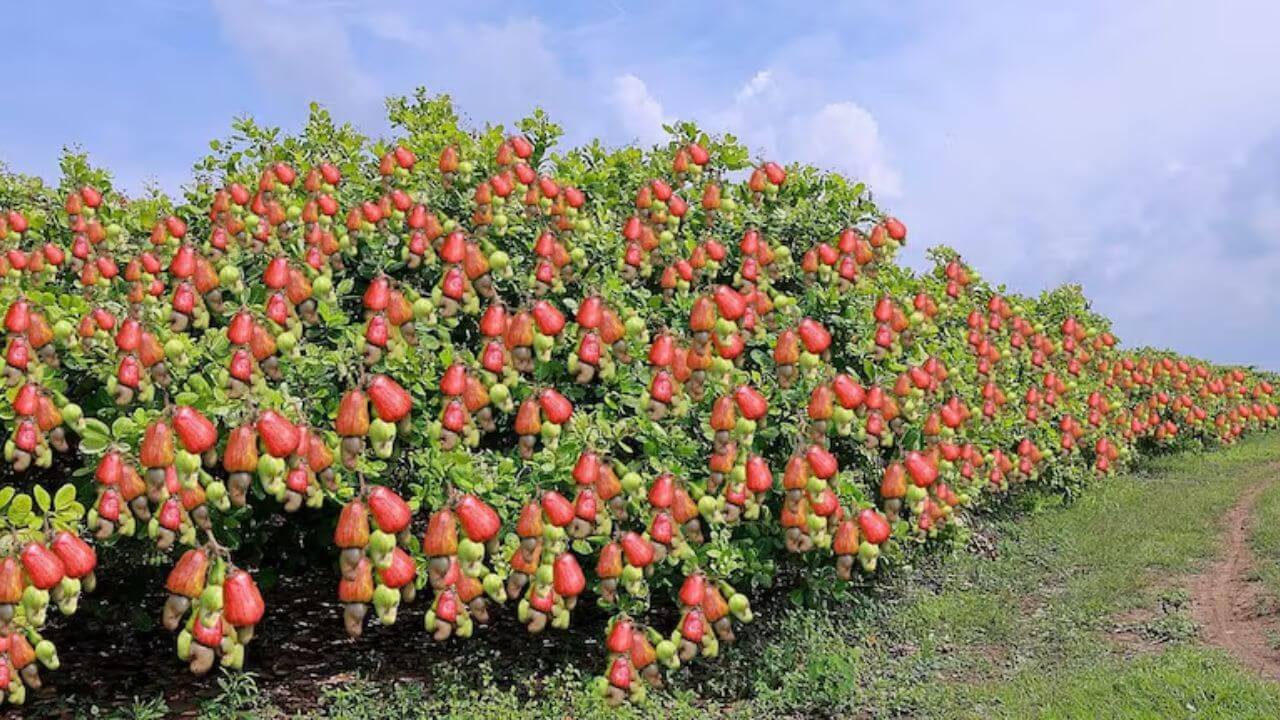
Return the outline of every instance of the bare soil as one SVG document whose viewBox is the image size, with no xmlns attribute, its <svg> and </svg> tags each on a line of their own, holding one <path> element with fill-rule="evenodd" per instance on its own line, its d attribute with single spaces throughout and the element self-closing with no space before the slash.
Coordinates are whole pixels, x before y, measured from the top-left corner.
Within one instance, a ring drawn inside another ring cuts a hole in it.
<svg viewBox="0 0 1280 720">
<path fill-rule="evenodd" d="M 341 606 L 336 599 L 334 570 L 290 570 L 263 590 L 267 613 L 247 651 L 245 670 L 255 674 L 260 691 L 277 707 L 291 713 L 313 709 L 323 690 L 363 677 L 381 681 L 420 681 L 429 684 L 443 673 L 475 677 L 502 686 L 519 686 L 530 678 L 571 667 L 587 675 L 600 671 L 605 627 L 612 613 L 590 601 L 578 603 L 571 627 L 531 636 L 516 619 L 513 605 L 491 609 L 491 624 L 477 627 L 473 638 L 434 642 L 423 628 L 423 618 L 432 601 L 429 588 L 410 604 L 401 606 L 396 624 L 387 628 L 367 619 L 363 637 L 353 641 L 344 632 Z M 127 578 L 104 573 L 96 592 L 83 598 L 80 613 L 52 624 L 43 634 L 57 644 L 62 669 L 43 673 L 45 687 L 29 694 L 24 708 L 0 707 L 0 718 L 71 718 L 90 705 L 111 709 L 129 705 L 134 698 L 146 700 L 162 695 L 169 707 L 169 717 L 195 717 L 202 702 L 220 693 L 215 671 L 204 677 L 194 677 L 176 656 L 176 636 L 158 625 L 166 566 L 147 571 L 135 567 Z M 788 603 L 786 593 L 800 582 L 793 569 L 779 573 L 777 586 L 753 604 L 765 614 Z M 652 610 L 643 620 L 657 628 L 671 627 L 677 621 L 674 609 L 667 607 Z M 160 589 L 138 593 L 138 587 Z"/>
<path fill-rule="evenodd" d="M 567 664 L 587 671 L 600 658 L 593 648 L 601 644 L 607 614 L 592 603 L 583 603 L 575 612 L 579 621 L 568 629 L 532 636 L 504 609 L 493 613 L 491 625 L 477 627 L 475 639 L 434 643 L 422 628 L 423 616 L 431 601 L 429 590 L 410 605 L 402 606 L 396 625 L 387 628 L 367 620 L 363 638 L 354 641 L 346 636 L 332 580 L 323 569 L 310 574 L 285 576 L 263 593 L 268 612 L 247 652 L 245 669 L 255 674 L 260 688 L 280 708 L 294 712 L 311 708 L 324 687 L 343 684 L 361 676 L 386 681 L 414 679 L 429 682 L 442 668 L 486 670 L 499 683 Z M 69 706 L 113 708 L 163 695 L 173 717 L 194 717 L 202 701 L 218 694 L 217 671 L 196 678 L 176 656 L 175 635 L 157 624 L 164 596 L 157 594 L 140 603 L 117 581 L 109 580 L 81 602 L 91 606 L 44 633 L 58 645 L 62 669 L 43 673 L 45 688 L 29 694 L 26 708 L 0 710 L 0 718 L 71 718 Z M 144 610 L 154 609 L 153 626 Z M 130 583 L 147 582 L 132 576 Z M 150 586 L 163 587 L 158 578 Z"/>
<path fill-rule="evenodd" d="M 1280 651 L 1272 645 L 1280 636 L 1280 616 L 1257 574 L 1257 563 L 1250 540 L 1255 517 L 1255 506 L 1262 493 L 1272 482 L 1264 482 L 1249 488 L 1229 513 L 1223 534 L 1221 554 L 1207 569 L 1192 579 L 1189 589 L 1192 600 L 1192 616 L 1200 627 L 1204 640 L 1214 646 L 1224 649 L 1245 666 L 1264 677 L 1280 681 Z"/>
</svg>

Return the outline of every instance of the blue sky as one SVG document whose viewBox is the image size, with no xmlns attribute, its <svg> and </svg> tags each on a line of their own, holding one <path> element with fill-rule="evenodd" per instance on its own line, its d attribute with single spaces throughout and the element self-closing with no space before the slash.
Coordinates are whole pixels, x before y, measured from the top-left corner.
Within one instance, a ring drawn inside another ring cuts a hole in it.
<svg viewBox="0 0 1280 720">
<path fill-rule="evenodd" d="M 663 120 L 693 118 L 711 129 L 732 131 L 769 158 L 805 160 L 857 176 L 912 229 L 907 261 L 919 265 L 926 246 L 944 242 L 959 249 L 989 278 L 1026 292 L 1067 281 L 1081 282 L 1127 344 L 1155 344 L 1226 362 L 1251 362 L 1280 371 L 1280 42 L 1280 2 L 1229 0 L 1010 2 L 693 3 L 650 0 L 644 2 L 464 3 L 250 0 L 134 0 L 109 3 L 22 3 L 6 9 L 6 97 L 0 119 L 0 159 L 14 169 L 52 177 L 62 145 L 78 143 L 134 190 L 151 181 L 175 189 L 212 138 L 225 134 L 231 117 L 248 112 L 263 121 L 296 128 L 314 98 L 374 134 L 385 129 L 381 98 L 422 85 L 451 94 L 470 119 L 505 123 L 542 104 L 578 142 L 597 135 L 612 143 L 659 139 Z"/>
</svg>

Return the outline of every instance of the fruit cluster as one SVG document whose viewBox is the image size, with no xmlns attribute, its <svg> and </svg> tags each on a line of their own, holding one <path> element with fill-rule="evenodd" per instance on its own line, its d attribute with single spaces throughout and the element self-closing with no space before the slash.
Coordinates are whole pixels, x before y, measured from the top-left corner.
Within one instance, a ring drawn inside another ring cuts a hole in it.
<svg viewBox="0 0 1280 720">
<path fill-rule="evenodd" d="M 448 100 L 421 94 L 388 102 L 398 140 L 375 143 L 316 107 L 301 134 L 287 138 L 246 118 L 200 162 L 180 202 L 158 194 L 128 198 L 81 155 L 67 154 L 59 186 L 0 174 L 0 304 L 5 312 L 9 483 L 32 483 L 31 495 L 0 488 L 0 653 L 0 684 L 14 703 L 39 682 L 32 658 L 56 668 L 56 653 L 39 635 L 49 601 L 70 614 L 82 589 L 92 588 L 96 554 L 79 532 L 108 547 L 145 534 L 172 564 L 162 616 L 192 672 L 238 666 L 266 609 L 247 562 L 270 500 L 292 514 L 290 522 L 330 536 L 346 632 L 359 637 L 369 614 L 389 625 L 429 586 L 424 628 L 439 642 L 468 637 L 506 605 L 532 633 L 567 626 L 583 601 L 610 609 L 601 700 L 622 703 L 662 683 L 663 671 L 717 653 L 753 615 L 748 597 L 787 566 L 812 579 L 851 581 L 953 537 L 968 512 L 1022 482 L 1073 485 L 1113 472 L 1144 451 L 1225 443 L 1280 423 L 1274 377 L 1149 349 L 1126 351 L 1074 286 L 1024 298 L 989 285 L 951 249 L 934 249 L 935 268 L 918 274 L 893 262 L 908 227 L 877 209 L 863 185 L 809 167 L 750 161 L 742 145 L 678 124 L 663 147 L 553 149 L 560 130 L 539 112 L 509 131 L 462 129 Z M 52 498 L 43 485 L 77 465 L 86 471 Z M 676 624 L 659 631 L 653 605 L 671 602 Z"/>
</svg>

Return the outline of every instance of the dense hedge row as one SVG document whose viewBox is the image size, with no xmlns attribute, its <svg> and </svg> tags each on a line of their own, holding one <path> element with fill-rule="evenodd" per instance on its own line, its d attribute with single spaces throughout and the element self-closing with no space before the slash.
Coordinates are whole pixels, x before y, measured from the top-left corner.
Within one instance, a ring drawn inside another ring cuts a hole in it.
<svg viewBox="0 0 1280 720">
<path fill-rule="evenodd" d="M 947 248 L 933 250 L 934 269 L 921 275 L 893 263 L 908 229 L 876 208 L 863 185 L 807 166 L 752 162 L 741 143 L 678 124 L 665 146 L 554 150 L 560 129 L 539 113 L 507 129 L 464 130 L 447 99 L 419 95 L 387 103 L 398 138 L 374 142 L 315 107 L 301 135 L 287 136 L 244 119 L 199 162 L 182 198 L 124 195 L 82 155 L 66 154 L 58 187 L 12 173 L 0 177 L 0 307 L 6 308 L 6 476 L 0 514 L 0 686 L 16 704 L 58 658 L 40 632 L 50 602 L 69 615 L 94 581 L 96 546 L 148 542 L 172 564 L 162 616 L 193 672 L 240 665 L 264 607 L 251 570 L 234 562 L 259 557 L 263 506 L 308 514 L 332 530 L 335 583 L 349 634 L 395 619 L 399 605 L 427 594 L 426 631 L 439 642 L 469 635 L 494 612 L 514 611 L 531 632 L 566 627 L 579 601 L 614 608 L 599 687 L 608 702 L 622 702 L 661 682 L 664 669 L 716 651 L 752 613 L 747 598 L 788 563 L 816 579 L 857 579 L 912 545 L 947 542 L 965 511 L 1023 482 L 1073 486 L 1161 445 L 1231 443 L 1243 432 L 1277 425 L 1276 390 L 1264 376 L 1152 350 L 1124 350 L 1075 287 L 1024 298 L 989 284 Z M 647 626 L 651 602 L 679 608 L 675 625 Z"/>
</svg>

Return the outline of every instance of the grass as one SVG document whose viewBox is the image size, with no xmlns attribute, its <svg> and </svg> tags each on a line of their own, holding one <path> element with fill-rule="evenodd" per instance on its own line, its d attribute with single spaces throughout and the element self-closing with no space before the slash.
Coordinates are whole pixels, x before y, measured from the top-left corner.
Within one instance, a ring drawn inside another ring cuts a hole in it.
<svg viewBox="0 0 1280 720">
<path fill-rule="evenodd" d="M 433 670 L 433 684 L 356 681 L 325 690 L 308 717 L 349 718 L 709 718 L 920 717 L 939 718 L 1280 718 L 1280 685 L 1253 677 L 1220 652 L 1197 644 L 1183 581 L 1216 553 L 1220 519 L 1243 489 L 1266 479 L 1280 456 L 1280 434 L 1274 433 L 1215 454 L 1170 456 L 1149 463 L 1139 472 L 1098 483 L 1069 504 L 1058 498 L 1029 493 L 975 525 L 973 547 L 994 547 L 994 552 L 963 552 L 897 573 L 896 579 L 863 595 L 815 600 L 812 605 L 763 615 L 720 660 L 680 670 L 667 692 L 653 694 L 644 704 L 615 711 L 602 707 L 587 688 L 589 679 L 568 670 L 537 677 L 514 687 L 497 687 L 481 674 Z M 205 706 L 206 717 L 280 717 L 248 680 L 230 683 L 215 704 Z M 1255 541 L 1261 553 L 1277 560 L 1266 570 L 1272 582 L 1280 581 L 1280 485 L 1263 496 L 1262 521 Z"/>
<path fill-rule="evenodd" d="M 954 703 L 936 702 L 938 715 L 951 715 L 951 707 L 964 708 L 958 715 L 1026 717 L 1227 717 L 1280 715 L 1280 688 L 1250 678 L 1217 653 L 1184 641 L 1190 638 L 1185 602 L 1175 602 L 1187 571 L 1198 568 L 1216 553 L 1220 519 L 1244 489 L 1270 477 L 1280 456 L 1280 437 L 1257 438 L 1220 454 L 1165 457 L 1139 473 L 1098 484 L 1071 506 L 1002 525 L 1001 558 L 991 563 L 967 556 L 951 565 L 943 592 L 917 598 L 907 615 L 919 620 L 917 627 L 944 625 L 933 648 L 952 645 L 960 649 L 936 660 L 939 668 L 977 666 L 976 682 L 944 684 L 941 693 Z M 1147 628 L 1177 629 L 1174 647 L 1145 647 L 1136 653 L 1132 643 L 1114 642 L 1116 618 L 1147 618 Z M 999 653 L 983 651 L 984 646 L 1000 646 Z"/>
<path fill-rule="evenodd" d="M 1280 454 L 1280 435 L 1252 439 L 1222 453 L 1161 457 L 1139 472 L 1096 484 L 1068 506 L 1055 498 L 1028 495 L 985 529 L 998 536 L 996 559 L 965 552 L 904 577 L 876 605 L 867 625 L 848 627 L 818 611 L 793 613 L 778 632 L 766 629 L 756 691 L 745 703 L 745 716 L 801 717 L 863 713 L 873 716 L 1020 718 L 1280 717 L 1280 686 L 1253 678 L 1217 651 L 1196 645 L 1182 581 L 1216 553 L 1220 520 L 1244 489 L 1269 477 Z M 1116 632 L 1127 619 L 1137 632 Z M 802 660 L 794 671 L 785 662 L 793 656 Z"/>
<path fill-rule="evenodd" d="M 1256 515 L 1252 538 L 1253 546 L 1260 576 L 1273 596 L 1280 597 L 1280 481 L 1267 488 L 1259 499 L 1256 509 Z M 1280 468 L 1275 473 L 1280 478 Z"/>
<path fill-rule="evenodd" d="M 961 648 L 938 665 L 977 664 L 980 669 L 973 681 L 947 687 L 951 702 L 935 707 L 938 716 L 1011 717 L 1280 717 L 1280 686 L 1254 679 L 1218 652 L 1192 644 L 1181 581 L 1215 555 L 1221 518 L 1245 488 L 1269 478 L 1280 455 L 1280 436 L 1255 438 L 1221 454 L 1171 456 L 1150 464 L 1143 472 L 1097 485 L 1071 506 L 1004 525 L 1000 559 L 986 564 L 971 556 L 954 563 L 944 591 L 917 599 L 911 614 L 936 621 L 949 618 L 947 641 Z M 1119 617 L 1147 617 L 1145 642 L 1136 647 L 1113 631 Z M 1003 645 L 1004 667 L 982 660 L 982 645 Z"/>
</svg>

